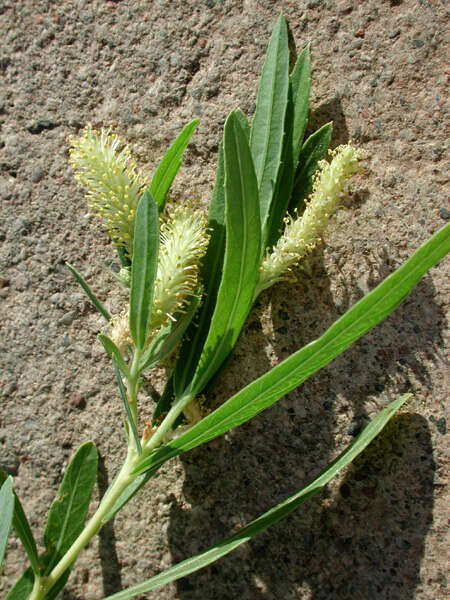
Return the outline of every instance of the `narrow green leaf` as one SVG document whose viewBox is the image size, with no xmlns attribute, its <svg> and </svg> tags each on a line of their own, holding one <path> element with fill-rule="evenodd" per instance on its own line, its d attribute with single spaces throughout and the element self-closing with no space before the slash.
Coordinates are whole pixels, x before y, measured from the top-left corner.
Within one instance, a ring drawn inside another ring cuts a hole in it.
<svg viewBox="0 0 450 600">
<path fill-rule="evenodd" d="M 236 533 L 196 556 L 187 559 L 148 580 L 105 598 L 104 600 L 127 600 L 139 594 L 143 594 L 168 583 L 186 576 L 216 561 L 291 513 L 309 498 L 330 482 L 338 473 L 352 462 L 373 440 L 382 430 L 391 418 L 411 395 L 406 393 L 380 412 L 345 451 L 333 461 L 315 478 L 304 488 L 246 525 Z"/>
<path fill-rule="evenodd" d="M 297 208 L 301 208 L 305 199 L 311 191 L 312 186 L 313 176 L 317 169 L 319 161 L 324 158 L 327 152 L 331 138 L 332 130 L 332 124 L 331 122 L 323 126 L 309 137 L 305 142 L 300 153 L 290 208 L 290 212 Z"/>
<path fill-rule="evenodd" d="M 23 572 L 19 579 L 16 582 L 7 595 L 5 600 L 28 600 L 29 597 L 33 589 L 34 583 L 34 575 L 32 569 L 28 568 L 27 570 Z"/>
<path fill-rule="evenodd" d="M 157 205 L 160 212 L 164 209 L 167 193 L 180 167 L 182 157 L 191 137 L 197 126 L 199 119 L 195 119 L 187 124 L 167 151 L 153 176 L 150 188 L 150 191 Z"/>
<path fill-rule="evenodd" d="M 34 577 L 32 569 L 28 568 L 21 576 L 7 595 L 5 600 L 28 600 L 34 585 Z M 66 584 L 72 568 L 68 568 L 46 595 L 45 600 L 55 600 Z M 46 553 L 39 556 L 39 561 L 42 566 L 42 571 L 45 572 L 45 568 L 51 558 Z"/>
<path fill-rule="evenodd" d="M 149 369 L 158 363 L 172 351 L 181 339 L 198 309 L 202 292 L 200 288 L 191 298 L 189 303 L 183 312 L 175 314 L 175 321 L 171 321 L 167 326 L 163 327 L 144 353 L 140 362 L 139 370 L 141 373 Z"/>
<path fill-rule="evenodd" d="M 261 225 L 264 226 L 269 210 L 281 160 L 284 130 L 284 125 L 288 94 L 289 78 L 289 56 L 287 27 L 284 17 L 280 14 L 270 39 L 259 86 L 256 107 L 251 130 L 250 145 L 255 167 L 259 193 Z"/>
<path fill-rule="evenodd" d="M 12 522 L 13 521 L 14 505 L 13 480 L 10 475 L 0 488 L 0 569 L 3 562 Z"/>
<path fill-rule="evenodd" d="M 138 350 L 142 350 L 145 345 L 148 333 L 155 278 L 157 273 L 159 240 L 159 226 L 157 206 L 148 188 L 139 203 L 136 214 L 133 250 L 130 297 L 130 314 L 129 319 L 131 336 Z"/>
<path fill-rule="evenodd" d="M 39 573 L 39 567 L 37 550 L 35 541 L 30 527 L 28 521 L 16 492 L 14 490 L 14 505 L 13 526 L 23 545 L 35 573 Z M 6 481 L 8 477 L 4 471 L 0 468 L 0 484 L 2 484 Z"/>
<path fill-rule="evenodd" d="M 60 558 L 64 555 L 81 532 L 83 528 L 96 478 L 98 455 L 95 444 L 89 441 L 83 444 L 76 452 L 69 465 L 59 488 L 56 498 L 51 505 L 44 533 L 44 540 L 50 559 L 43 574 L 48 575 Z"/>
<path fill-rule="evenodd" d="M 226 244 L 223 273 L 218 293 L 217 301 L 208 335 L 192 382 L 191 393 L 198 394 L 213 376 L 233 347 L 251 307 L 254 290 L 259 271 L 260 245 L 260 226 L 257 183 L 247 139 L 235 115 L 231 113 L 226 122 L 224 134 L 226 227 Z"/>
<path fill-rule="evenodd" d="M 272 247 L 277 241 L 282 233 L 283 223 L 291 200 L 295 176 L 307 118 L 310 87 L 310 57 L 308 45 L 298 58 L 289 79 L 288 101 L 286 111 L 284 129 L 285 134 L 283 142 L 281 165 L 277 177 L 273 198 L 269 208 L 269 213 L 263 231 L 262 253 L 264 254 L 267 246 Z"/>
<path fill-rule="evenodd" d="M 114 343 L 109 337 L 104 334 L 99 334 L 98 337 L 102 344 L 106 352 L 110 358 L 114 360 L 126 378 L 129 378 L 129 369 L 123 358 L 123 357 L 120 351 Z"/>
<path fill-rule="evenodd" d="M 73 275 L 94 306 L 107 321 L 111 321 L 111 316 L 107 310 L 104 307 L 98 298 L 94 294 L 89 286 L 79 272 L 70 264 L 66 261 L 66 265 Z"/>
<path fill-rule="evenodd" d="M 140 455 L 142 451 L 139 436 L 129 404 L 127 397 L 126 390 L 121 377 L 118 365 L 114 357 L 112 359 L 113 363 L 114 371 L 118 384 L 122 401 L 127 415 L 129 425 L 131 428 L 137 449 Z"/>
<path fill-rule="evenodd" d="M 294 111 L 292 146 L 293 162 L 296 167 L 302 145 L 308 114 L 310 87 L 310 45 L 308 44 L 301 53 L 296 62 L 293 70 L 290 76 L 290 81 Z"/>
<path fill-rule="evenodd" d="M 285 118 L 285 137 L 283 142 L 282 157 L 282 161 L 277 176 L 273 198 L 269 208 L 269 212 L 262 233 L 261 255 L 265 254 L 267 247 L 271 247 L 276 243 L 282 232 L 283 226 L 283 221 L 286 216 L 287 211 L 291 197 L 293 187 L 296 165 L 292 150 L 292 143 L 294 116 L 294 109 L 292 95 L 292 87 L 290 84 L 288 95 L 288 101 Z"/>
<path fill-rule="evenodd" d="M 235 115 L 238 120 L 245 135 L 248 141 L 250 140 L 251 130 L 251 128 L 248 120 L 246 115 L 244 113 L 240 108 L 237 108 L 234 112 Z"/>
<path fill-rule="evenodd" d="M 257 379 L 235 395 L 199 423 L 167 445 L 163 446 L 141 463 L 135 472 L 141 472 L 147 469 L 155 470 L 170 458 L 210 440 L 243 423 L 271 405 L 337 356 L 370 329 L 381 321 L 398 306 L 424 274 L 450 251 L 450 224 L 447 224 L 418 249 L 403 265 L 352 307 L 319 338 L 300 349 L 268 372 Z"/>
<path fill-rule="evenodd" d="M 221 279 L 225 246 L 225 192 L 224 185 L 225 175 L 223 142 L 219 145 L 218 164 L 216 175 L 216 180 L 209 208 L 209 220 L 208 227 L 210 231 L 210 240 L 201 271 L 200 278 L 205 287 L 205 294 L 196 324 L 190 327 L 181 346 L 178 359 L 175 365 L 172 385 L 177 397 L 181 396 L 191 381 L 194 374 L 206 339 L 208 334 L 217 298 L 218 291 Z"/>
</svg>

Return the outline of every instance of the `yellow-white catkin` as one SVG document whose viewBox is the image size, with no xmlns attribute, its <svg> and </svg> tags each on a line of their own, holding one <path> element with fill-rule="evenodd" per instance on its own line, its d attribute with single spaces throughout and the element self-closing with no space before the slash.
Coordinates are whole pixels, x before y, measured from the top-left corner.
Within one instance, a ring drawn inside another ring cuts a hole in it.
<svg viewBox="0 0 450 600">
<path fill-rule="evenodd" d="M 153 304 L 151 309 L 150 328 L 154 330 L 173 318 L 173 314 L 181 309 L 187 298 L 193 294 L 198 285 L 198 274 L 201 260 L 207 249 L 209 238 L 206 227 L 206 216 L 200 211 L 194 211 L 190 208 L 178 207 L 169 213 L 169 218 L 160 225 L 160 247 L 158 261 L 158 267 L 154 293 Z"/>
<path fill-rule="evenodd" d="M 125 311 L 117 315 L 113 316 L 111 326 L 111 331 L 110 335 L 111 339 L 117 347 L 122 354 L 128 348 L 126 347 L 133 344 L 129 328 L 128 311 Z"/>
<path fill-rule="evenodd" d="M 170 319 L 174 320 L 174 314 L 183 309 L 183 306 L 194 293 L 198 285 L 198 275 L 200 267 L 200 262 L 206 251 L 209 239 L 206 226 L 207 222 L 205 215 L 199 211 L 194 211 L 190 208 L 178 207 L 171 212 L 167 220 L 162 222 L 160 226 L 160 242 L 157 273 L 153 301 L 150 311 L 150 328 L 149 341 L 160 327 L 166 324 Z M 119 341 L 124 349 L 130 342 L 128 313 L 124 314 L 113 319 L 113 328 L 111 337 L 117 346 Z"/>
<path fill-rule="evenodd" d="M 319 162 L 319 170 L 314 178 L 313 188 L 302 216 L 295 219 L 289 216 L 285 220 L 286 224 L 284 232 L 271 252 L 266 254 L 262 262 L 259 281 L 257 287 L 257 294 L 281 280 L 286 278 L 287 272 L 296 265 L 315 247 L 333 214 L 338 207 L 342 190 L 345 182 L 358 169 L 358 162 L 363 152 L 350 144 L 340 146 L 331 152 L 332 158 L 331 162 L 323 161 Z"/>
<path fill-rule="evenodd" d="M 135 216 L 138 203 L 148 182 L 138 171 L 137 165 L 132 156 L 128 145 L 124 145 L 116 135 L 112 133 L 110 129 L 101 129 L 100 134 L 88 124 L 80 137 L 70 136 L 70 161 L 73 167 L 76 180 L 88 190 L 86 195 L 90 209 L 104 219 L 105 225 L 114 241 L 126 247 L 131 255 Z"/>
</svg>

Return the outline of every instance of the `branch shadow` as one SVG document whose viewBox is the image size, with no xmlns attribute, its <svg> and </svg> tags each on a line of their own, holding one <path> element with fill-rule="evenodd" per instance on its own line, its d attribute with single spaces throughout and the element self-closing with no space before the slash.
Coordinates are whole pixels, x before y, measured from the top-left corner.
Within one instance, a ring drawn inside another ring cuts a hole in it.
<svg viewBox="0 0 450 600">
<path fill-rule="evenodd" d="M 330 100 L 321 104 L 310 111 L 309 115 L 307 128 L 305 134 L 305 139 L 314 132 L 327 123 L 333 122 L 333 129 L 330 147 L 334 148 L 342 144 L 348 143 L 349 139 L 349 134 L 345 118 L 345 114 L 342 105 L 341 100 L 337 95 Z"/>
<path fill-rule="evenodd" d="M 103 589 L 104 595 L 109 595 L 117 592 L 122 591 L 121 566 L 116 549 L 116 541 L 114 529 L 114 519 L 110 519 L 102 528 L 99 532 L 99 555 L 101 563 Z M 99 455 L 98 470 L 98 478 L 97 476 L 100 497 L 103 497 L 109 485 L 108 476 L 103 457 Z"/>
<path fill-rule="evenodd" d="M 425 386 L 431 381 L 418 352 L 424 350 L 426 359 L 436 359 L 436 350 L 443 344 L 441 329 L 444 317 L 433 300 L 434 289 L 429 278 L 423 279 L 397 311 L 330 364 L 269 409 L 223 437 L 181 456 L 185 471 L 184 496 L 193 508 L 181 507 L 173 497 L 168 538 L 174 564 L 214 544 L 308 483 L 336 454 L 336 445 L 347 446 L 367 422 L 367 407 L 378 411 L 395 394 L 414 388 L 414 379 Z M 289 518 L 216 563 L 176 583 L 181 600 L 235 598 L 257 600 L 281 599 L 369 598 L 410 599 L 418 583 L 425 536 L 431 521 L 433 474 L 430 434 L 425 420 L 417 415 L 400 415 L 375 445 L 381 458 L 370 448 L 347 473 L 338 493 L 331 494 L 332 485 Z M 363 292 L 351 281 L 339 303 L 335 302 L 321 253 L 311 260 L 311 273 L 292 286 L 276 286 L 271 294 L 274 334 L 268 341 L 279 361 L 323 333 Z M 367 284 L 370 289 L 392 269 L 386 256 L 384 262 L 370 270 Z M 232 381 L 242 373 L 242 360 L 230 359 L 225 379 Z M 344 433 L 341 425 L 351 412 L 354 420 Z M 254 339 L 256 346 L 264 347 L 262 331 L 260 340 Z M 419 323 L 416 311 L 422 311 Z M 225 382 L 226 389 L 234 386 Z"/>
</svg>

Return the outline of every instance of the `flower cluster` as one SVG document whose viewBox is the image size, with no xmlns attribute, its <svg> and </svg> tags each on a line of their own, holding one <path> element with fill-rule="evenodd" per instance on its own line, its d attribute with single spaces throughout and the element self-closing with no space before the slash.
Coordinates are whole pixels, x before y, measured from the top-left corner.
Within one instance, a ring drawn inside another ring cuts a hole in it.
<svg viewBox="0 0 450 600">
<path fill-rule="evenodd" d="M 363 152 L 350 144 L 340 146 L 331 152 L 332 162 L 322 161 L 314 178 L 313 188 L 302 216 L 298 218 L 286 217 L 285 222 L 285 230 L 272 251 L 267 253 L 262 262 L 259 282 L 257 288 L 258 293 L 285 278 L 287 273 L 303 259 L 317 244 L 331 217 L 339 205 L 340 196 L 345 182 L 358 169 L 358 162 Z"/>
<path fill-rule="evenodd" d="M 173 314 L 180 310 L 187 299 L 194 294 L 195 290 L 198 286 L 198 276 L 201 260 L 205 253 L 209 242 L 209 236 L 206 229 L 207 221 L 203 212 L 187 207 L 177 207 L 169 213 L 168 218 L 161 223 L 160 230 L 160 244 L 157 275 L 155 285 L 153 304 L 151 310 L 150 329 L 154 330 L 166 323 L 170 319 L 174 319 Z"/>
<path fill-rule="evenodd" d="M 152 305 L 149 309 L 150 313 L 149 342 L 157 331 L 170 320 L 176 320 L 175 314 L 183 310 L 183 306 L 195 292 L 198 285 L 198 275 L 201 264 L 201 260 L 207 249 L 209 238 L 206 227 L 206 217 L 201 211 L 193 210 L 189 207 L 176 207 L 170 212 L 167 219 L 161 221 L 160 228 L 160 241 L 157 274 Z M 125 312 L 113 318 L 111 338 L 119 349 L 123 350 L 132 343 L 129 330 L 128 313 Z"/>
<path fill-rule="evenodd" d="M 110 129 L 102 129 L 99 134 L 89 125 L 85 128 L 82 137 L 70 136 L 70 161 L 74 169 L 76 181 L 87 188 L 87 197 L 90 208 L 102 217 L 113 241 L 125 247 L 130 255 L 132 250 L 135 215 L 137 206 L 148 181 L 138 171 L 136 163 L 132 156 L 128 145 L 123 145 L 117 135 L 113 134 Z"/>
</svg>

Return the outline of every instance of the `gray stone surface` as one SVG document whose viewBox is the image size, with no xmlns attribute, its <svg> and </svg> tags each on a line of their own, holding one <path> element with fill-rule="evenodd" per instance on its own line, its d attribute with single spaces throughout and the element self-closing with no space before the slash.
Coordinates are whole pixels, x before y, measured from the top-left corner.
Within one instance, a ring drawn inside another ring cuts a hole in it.
<svg viewBox="0 0 450 600">
<path fill-rule="evenodd" d="M 95 336 L 103 326 L 64 267 L 66 259 L 80 269 L 111 310 L 120 310 L 122 299 L 110 271 L 112 250 L 97 220 L 89 218 L 81 190 L 76 187 L 67 160 L 67 137 L 91 121 L 95 126 L 112 125 L 131 144 L 143 169 L 150 175 L 168 145 L 187 121 L 198 116 L 201 121 L 172 190 L 175 203 L 198 197 L 206 208 L 211 191 L 221 132 L 227 113 L 238 105 L 251 117 L 268 36 L 281 9 L 287 15 L 298 49 L 311 40 L 313 57 L 311 127 L 334 121 L 333 146 L 352 138 L 367 151 L 365 173 L 353 182 L 343 210 L 295 285 L 281 285 L 264 295 L 253 312 L 215 393 L 216 404 L 320 333 L 367 291 L 394 269 L 449 218 L 448 154 L 448 3 L 441 1 L 200 1 L 68 0 L 64 2 L 1 0 L 0 5 L 0 187 L 1 419 L 0 426 L 1 462 L 15 477 L 15 484 L 39 541 L 43 533 L 44 518 L 71 455 L 83 441 L 94 439 L 102 457 L 98 488 L 103 491 L 123 457 L 122 410 L 110 367 Z M 348 443 L 369 418 L 398 394 L 411 390 L 415 396 L 376 444 L 333 485 L 286 520 L 207 569 L 144 597 L 154 600 L 309 600 L 434 600 L 446 597 L 448 564 L 448 381 L 447 377 L 448 258 L 428 274 L 394 314 L 335 361 L 252 422 L 168 465 L 80 557 L 63 597 L 72 600 L 94 600 L 139 581 L 216 542 L 302 486 Z M 17 538 L 12 537 L 0 585 L 2 596 L 27 563 Z M 157 370 L 151 381 L 160 392 L 165 374 Z M 148 398 L 146 412 L 150 416 L 153 402 Z"/>
</svg>

